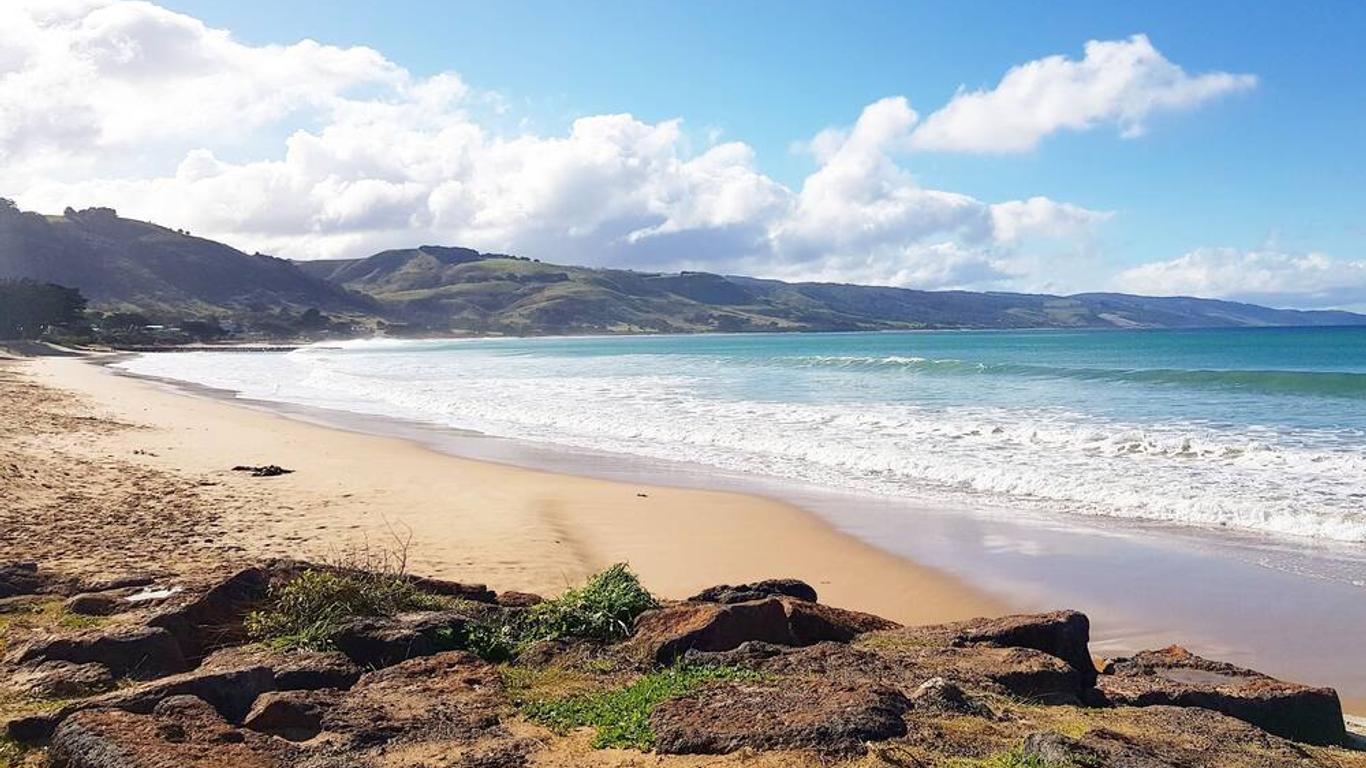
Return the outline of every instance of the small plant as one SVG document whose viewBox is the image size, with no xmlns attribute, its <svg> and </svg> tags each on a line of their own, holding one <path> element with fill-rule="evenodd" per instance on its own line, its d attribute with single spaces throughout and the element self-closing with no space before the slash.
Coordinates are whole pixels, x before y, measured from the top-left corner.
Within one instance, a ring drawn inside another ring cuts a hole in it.
<svg viewBox="0 0 1366 768">
<path fill-rule="evenodd" d="M 653 748 L 656 737 L 650 724 L 650 716 L 661 703 L 697 690 L 708 684 L 727 681 L 764 679 L 760 673 L 735 667 L 679 665 L 648 674 L 626 687 L 578 694 L 557 699 L 524 701 L 520 703 L 521 710 L 529 718 L 561 734 L 578 727 L 596 727 L 597 733 L 592 743 L 595 748 L 631 747 L 644 751 Z"/>
<path fill-rule="evenodd" d="M 584 586 L 570 589 L 555 599 L 545 601 L 531 608 L 523 636 L 524 640 L 551 640 L 565 638 L 584 638 L 607 642 L 619 641 L 630 635 L 634 620 L 643 612 L 659 605 L 626 564 L 618 563 L 592 576 Z"/>
<path fill-rule="evenodd" d="M 246 629 L 249 637 L 280 648 L 320 650 L 329 647 L 331 639 L 346 621 L 359 617 L 392 615 L 407 610 L 438 610 L 448 606 L 443 598 L 423 592 L 401 574 L 308 570 L 272 591 L 270 608 L 252 613 L 246 618 Z"/>
<path fill-rule="evenodd" d="M 19 768 L 22 764 L 24 759 L 25 753 L 24 749 L 7 736 L 0 735 L 0 768 Z"/>
<path fill-rule="evenodd" d="M 944 764 L 942 768 L 1094 768 L 1097 764 L 1094 760 L 1083 758 L 1074 758 L 1064 762 L 1050 761 L 1035 755 L 1027 755 L 1017 748 L 1007 752 L 999 753 L 983 759 L 955 759 Z"/>
</svg>

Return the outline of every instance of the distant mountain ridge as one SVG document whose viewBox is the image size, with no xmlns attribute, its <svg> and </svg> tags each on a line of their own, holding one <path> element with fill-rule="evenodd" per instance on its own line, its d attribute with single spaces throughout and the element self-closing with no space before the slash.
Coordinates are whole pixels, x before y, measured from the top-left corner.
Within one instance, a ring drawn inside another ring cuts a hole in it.
<svg viewBox="0 0 1366 768">
<path fill-rule="evenodd" d="M 293 261 L 239 251 L 229 246 L 145 222 L 118 217 L 114 210 L 97 208 L 49 217 L 0 205 L 0 279 L 30 278 L 79 288 L 98 310 L 136 310 L 165 317 L 224 317 L 312 309 L 373 324 L 382 321 L 425 332 L 477 332 L 527 334 L 572 333 L 885 330 L 927 328 L 1094 328 L 1366 325 L 1366 316 L 1343 311 L 1284 310 L 1218 300 L 1097 293 L 1062 296 L 994 292 L 934 291 L 827 283 L 800 283 L 698 272 L 665 273 L 555 265 L 521 257 L 434 245 L 384 251 L 359 260 Z"/>
</svg>

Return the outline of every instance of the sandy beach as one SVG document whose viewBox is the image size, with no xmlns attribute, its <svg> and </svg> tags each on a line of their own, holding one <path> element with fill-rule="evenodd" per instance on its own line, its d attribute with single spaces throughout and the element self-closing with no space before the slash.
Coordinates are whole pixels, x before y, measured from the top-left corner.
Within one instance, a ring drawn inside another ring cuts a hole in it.
<svg viewBox="0 0 1366 768">
<path fill-rule="evenodd" d="M 4 510 L 0 557 L 31 559 L 74 570 L 181 570 L 216 561 L 274 556 L 330 557 L 356 547 L 386 548 L 410 539 L 409 569 L 434 576 L 487 582 L 499 589 L 554 593 L 612 562 L 628 561 L 650 589 L 665 597 L 684 597 L 712 584 L 781 576 L 801 578 L 816 586 L 824 600 L 910 623 L 935 622 L 1003 612 L 1008 606 L 939 572 L 863 544 L 795 506 L 756 496 L 613 482 L 536 471 L 444 455 L 409 442 L 317 426 L 154 382 L 118 375 L 87 357 L 0 362 L 3 379 L 4 495 L 18 502 Z M 282 477 L 254 478 L 232 466 L 276 464 L 295 471 Z"/>
</svg>

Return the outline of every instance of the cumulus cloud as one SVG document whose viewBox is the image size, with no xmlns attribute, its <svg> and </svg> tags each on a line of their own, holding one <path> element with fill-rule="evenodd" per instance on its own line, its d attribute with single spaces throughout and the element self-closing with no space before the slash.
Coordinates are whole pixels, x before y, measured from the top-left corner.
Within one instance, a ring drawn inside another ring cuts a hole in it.
<svg viewBox="0 0 1366 768">
<path fill-rule="evenodd" d="M 680 120 L 647 122 L 625 113 L 582 117 L 556 136 L 499 131 L 480 112 L 501 99 L 472 88 L 453 72 L 418 78 L 373 49 L 304 42 L 286 46 L 250 46 L 193 18 L 144 2 L 117 0 L 13 0 L 0 5 L 0 190 L 33 210 L 102 205 L 239 246 L 295 258 L 358 257 L 385 248 L 435 241 L 577 263 L 701 269 L 788 278 L 864 282 L 929 288 L 1038 286 L 1030 274 L 1079 257 L 1111 213 L 1042 197 L 994 202 L 922 185 L 903 162 L 932 126 L 941 134 L 961 97 L 923 123 L 906 98 L 887 98 L 868 105 L 851 125 L 827 129 L 803 144 L 817 167 L 793 187 L 763 174 L 751 146 L 714 135 L 696 151 Z M 1049 98 L 1066 101 L 1077 88 L 1097 92 L 1080 123 L 1019 118 L 1037 133 L 1109 119 L 1134 129 L 1150 111 L 1190 105 L 1224 89 L 1210 74 L 1192 78 L 1139 39 L 1089 45 L 1083 63 L 1055 57 L 1020 68 L 1067 72 L 1071 85 Z M 1015 91 L 1020 77 L 1013 70 L 994 93 Z M 1014 102 L 994 95 L 991 109 L 1006 109 Z M 1016 99 L 1027 112 L 1038 105 Z"/>
<path fill-rule="evenodd" d="M 1115 285 L 1122 290 L 1163 295 L 1187 295 L 1212 298 L 1224 298 L 1282 306 L 1318 307 L 1360 306 L 1366 303 L 1366 261 L 1335 259 L 1320 253 L 1294 253 L 1271 248 L 1244 250 L 1232 248 L 1201 248 L 1172 260 L 1149 263 L 1126 270 L 1117 276 Z"/>
<path fill-rule="evenodd" d="M 1011 68 L 994 89 L 969 91 L 961 89 L 948 104 L 928 117 L 911 139 L 917 149 L 968 152 L 1003 153 L 1030 151 L 1045 137 L 1061 130 L 1083 131 L 1105 123 L 1117 124 L 1123 137 L 1141 136 L 1150 114 L 1190 108 L 1223 94 L 1252 89 L 1257 81 L 1254 75 L 1213 72 L 1192 76 L 1163 56 L 1145 35 L 1136 35 L 1126 40 L 1086 42 L 1084 59 L 1076 61 L 1057 54 Z"/>
</svg>

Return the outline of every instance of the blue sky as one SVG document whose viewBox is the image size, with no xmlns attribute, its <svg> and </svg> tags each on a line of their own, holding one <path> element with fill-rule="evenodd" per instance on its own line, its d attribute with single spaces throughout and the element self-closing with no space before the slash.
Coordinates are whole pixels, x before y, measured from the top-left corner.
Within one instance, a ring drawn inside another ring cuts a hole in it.
<svg viewBox="0 0 1366 768">
<path fill-rule="evenodd" d="M 617 222 L 598 216 L 597 236 L 565 245 L 592 226 L 540 232 L 421 221 L 422 235 L 460 237 L 480 247 L 521 248 L 544 258 L 658 267 L 682 266 L 935 287 L 1076 290 L 1117 288 L 1246 298 L 1289 305 L 1362 306 L 1366 292 L 1366 3 L 1142 3 L 520 2 L 422 2 L 162 0 L 160 6 L 226 35 L 251 54 L 309 39 L 340 50 L 371 48 L 411 83 L 452 73 L 468 90 L 457 110 L 489 137 L 556 139 L 572 134 L 575 119 L 626 113 L 647 127 L 681 119 L 681 134 L 670 150 L 686 160 L 727 141 L 744 144 L 753 156 L 739 161 L 790 201 L 753 202 L 752 210 L 795 205 L 802 188 L 828 162 L 807 144 L 829 127 L 849 132 L 865 109 L 890 97 L 905 97 L 901 130 L 911 134 L 961 89 L 992 91 L 1012 67 L 1053 57 L 1082 61 L 1087 41 L 1124 41 L 1143 34 L 1162 61 L 1192 79 L 1212 73 L 1256 79 L 1180 106 L 1143 113 L 1140 136 L 1122 136 L 1129 123 L 1101 115 L 1082 128 L 1051 128 L 1026 150 L 915 150 L 896 136 L 879 145 L 876 163 L 891 158 L 873 186 L 910 186 L 968 197 L 986 206 L 1042 198 L 1097 215 L 1057 235 L 986 238 L 955 218 L 950 233 L 926 234 L 906 221 L 885 239 L 810 240 L 753 253 L 751 232 L 861 225 L 850 211 L 797 225 L 727 214 L 702 225 L 652 203 Z M 198 139 L 156 136 L 159 156 L 145 143 L 115 171 L 93 168 L 80 180 L 68 166 L 47 173 L 62 182 L 9 191 L 22 202 L 45 203 L 60 194 L 95 203 L 169 176 L 192 155 L 216 173 L 286 159 L 285 140 L 300 130 L 322 136 L 337 123 L 336 106 L 308 103 L 236 134 L 199 129 Z M 185 213 L 187 226 L 294 256 L 335 256 L 397 240 L 403 228 L 331 231 L 324 215 L 296 234 L 262 221 L 204 219 Z M 335 94 L 392 101 L 393 78 L 360 75 Z M 87 0 L 104 15 L 149 13 L 113 0 Z M 522 159 L 518 177 L 539 184 L 533 161 Z M 118 27 L 121 35 L 152 34 L 131 21 Z M 162 46 L 136 40 L 148 55 Z M 426 196 L 423 211 L 439 208 Z"/>
<path fill-rule="evenodd" d="M 910 168 L 927 183 L 993 200 L 1041 194 L 1119 213 L 1105 238 L 1118 259 L 1128 263 L 1164 257 L 1214 243 L 1252 248 L 1274 238 L 1283 246 L 1351 256 L 1366 249 L 1366 3 L 1118 2 L 938 3 L 878 2 L 419 2 L 171 0 L 165 4 L 228 28 L 252 43 L 287 43 L 307 36 L 334 44 L 372 45 L 419 74 L 455 70 L 476 87 L 498 90 L 539 127 L 558 132 L 578 116 L 625 111 L 650 121 L 680 117 L 700 140 L 712 128 L 755 146 L 762 171 L 793 185 L 813 169 L 811 159 L 789 151 L 789 144 L 851 119 L 864 105 L 888 95 L 904 95 L 922 112 L 946 103 L 959 86 L 990 87 L 1014 64 L 1058 53 L 1076 56 L 1086 39 L 1117 39 L 1144 32 L 1166 56 L 1189 71 L 1221 70 L 1257 74 L 1259 88 L 1198 111 L 1160 118 L 1141 142 L 1119 139 L 1113 129 L 1053 137 L 1033 153 L 1002 158 L 953 155 L 916 157 Z"/>
</svg>

